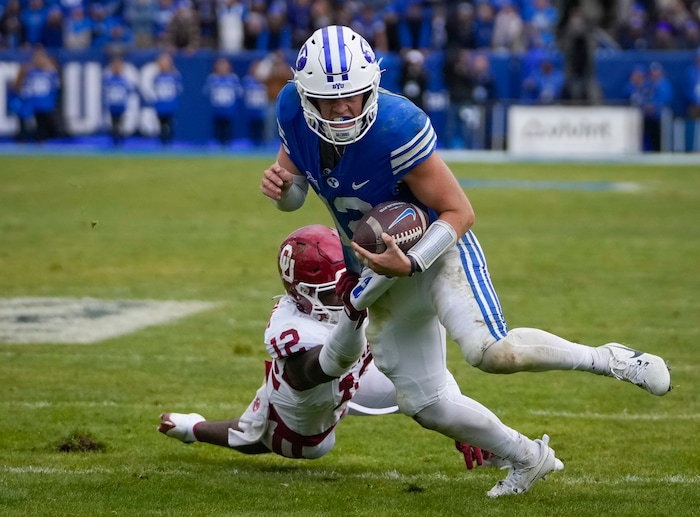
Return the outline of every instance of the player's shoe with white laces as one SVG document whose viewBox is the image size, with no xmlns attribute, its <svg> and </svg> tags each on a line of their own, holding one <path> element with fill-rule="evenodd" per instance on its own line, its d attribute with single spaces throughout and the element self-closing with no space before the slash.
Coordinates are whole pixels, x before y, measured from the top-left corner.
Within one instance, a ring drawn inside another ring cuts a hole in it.
<svg viewBox="0 0 700 517">
<path fill-rule="evenodd" d="M 206 420 L 201 415 L 194 413 L 187 414 L 173 413 L 164 413 L 160 415 L 161 422 L 157 430 L 168 436 L 179 440 L 185 443 L 191 443 L 197 441 L 193 430 L 195 425 Z"/>
<path fill-rule="evenodd" d="M 669 392 L 672 388 L 669 368 L 661 357 L 651 354 L 642 352 L 617 343 L 609 343 L 601 346 L 610 352 L 611 356 L 609 364 L 612 376 L 619 380 L 626 380 L 644 389 L 653 395 L 662 396 Z"/>
<path fill-rule="evenodd" d="M 489 497 L 494 498 L 506 495 L 515 495 L 527 492 L 530 488 L 537 480 L 545 478 L 548 473 L 563 470 L 564 466 L 562 462 L 556 458 L 554 450 L 548 446 L 549 440 L 549 436 L 545 434 L 541 440 L 539 439 L 533 440 L 540 446 L 540 456 L 536 464 L 528 467 L 512 465 L 506 478 L 497 482 L 495 486 L 486 493 Z"/>
</svg>

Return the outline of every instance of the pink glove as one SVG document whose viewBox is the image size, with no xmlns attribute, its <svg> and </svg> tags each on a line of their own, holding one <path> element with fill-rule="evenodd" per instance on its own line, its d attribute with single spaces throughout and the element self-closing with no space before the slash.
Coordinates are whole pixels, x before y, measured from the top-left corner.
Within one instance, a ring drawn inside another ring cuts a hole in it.
<svg viewBox="0 0 700 517">
<path fill-rule="evenodd" d="M 463 454 L 467 469 L 470 470 L 474 468 L 474 463 L 475 461 L 477 466 L 482 466 L 484 460 L 488 460 L 492 455 L 492 453 L 465 443 L 457 442 L 456 440 L 455 445 L 458 451 L 462 452 Z"/>
<path fill-rule="evenodd" d="M 351 298 L 351 292 L 356 286 L 359 280 L 359 274 L 347 270 L 342 273 L 336 284 L 336 293 L 341 300 L 342 300 L 347 314 L 350 319 L 358 322 L 358 326 L 362 323 L 367 316 L 368 312 L 367 309 L 359 311 L 353 306 L 350 300 Z"/>
</svg>

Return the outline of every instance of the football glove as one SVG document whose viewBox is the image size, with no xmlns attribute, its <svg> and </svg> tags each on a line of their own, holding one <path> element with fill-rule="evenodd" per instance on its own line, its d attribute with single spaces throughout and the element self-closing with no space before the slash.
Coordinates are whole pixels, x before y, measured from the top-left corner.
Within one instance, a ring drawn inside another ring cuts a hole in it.
<svg viewBox="0 0 700 517">
<path fill-rule="evenodd" d="M 483 466 L 484 460 L 488 460 L 492 455 L 492 453 L 473 446 L 472 445 L 456 441 L 455 443 L 456 449 L 462 453 L 464 457 L 466 468 L 469 470 L 473 469 L 476 462 L 476 466 Z"/>
<path fill-rule="evenodd" d="M 358 283 L 359 279 L 359 274 L 346 270 L 341 275 L 336 284 L 336 293 L 343 303 L 346 313 L 351 320 L 358 322 L 357 329 L 363 323 L 368 313 L 367 309 L 358 310 L 351 304 L 351 293 Z"/>
</svg>

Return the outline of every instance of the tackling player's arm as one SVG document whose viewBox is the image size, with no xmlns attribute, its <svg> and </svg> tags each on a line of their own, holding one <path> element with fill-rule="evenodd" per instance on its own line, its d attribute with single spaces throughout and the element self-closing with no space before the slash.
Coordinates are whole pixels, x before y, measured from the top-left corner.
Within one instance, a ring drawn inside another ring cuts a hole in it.
<svg viewBox="0 0 700 517">
<path fill-rule="evenodd" d="M 442 243 L 446 243 L 445 249 L 454 242 L 454 238 L 467 232 L 474 223 L 474 212 L 470 202 L 453 173 L 437 153 L 433 152 L 430 157 L 411 170 L 403 179 L 406 184 L 418 200 L 438 213 L 439 219 L 431 225 L 436 227 L 428 230 L 432 235 L 431 239 L 435 239 L 428 248 L 436 249 Z M 353 243 L 353 248 L 359 259 L 377 273 L 390 276 L 406 276 L 415 272 L 415 267 L 407 255 L 402 252 L 387 233 L 382 236 L 388 248 L 383 254 L 372 254 Z M 419 253 L 412 258 L 418 261 L 419 271 L 427 268 L 436 257 L 424 257 Z M 420 250 L 421 242 L 425 241 L 425 237 L 413 248 Z"/>
<path fill-rule="evenodd" d="M 339 314 L 339 321 L 328 336 L 324 344 L 289 356 L 286 361 L 283 376 L 286 382 L 295 390 L 302 391 L 312 388 L 320 384 L 328 382 L 346 373 L 361 357 L 366 345 L 364 326 L 368 314 L 366 310 L 356 310 L 349 301 L 350 291 L 358 281 L 358 276 L 351 272 L 345 271 L 337 282 L 336 287 L 336 292 L 346 308 Z"/>
</svg>

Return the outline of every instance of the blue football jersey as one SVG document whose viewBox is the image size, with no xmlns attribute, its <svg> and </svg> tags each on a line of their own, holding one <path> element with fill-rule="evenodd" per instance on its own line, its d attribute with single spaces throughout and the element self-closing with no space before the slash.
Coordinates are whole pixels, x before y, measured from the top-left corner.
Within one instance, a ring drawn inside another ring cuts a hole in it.
<svg viewBox="0 0 700 517">
<path fill-rule="evenodd" d="M 116 115 L 123 114 L 126 110 L 129 97 L 136 90 L 131 82 L 121 75 L 116 75 L 108 72 L 103 79 L 103 104 L 110 113 Z"/>
<path fill-rule="evenodd" d="M 209 96 L 210 105 L 214 114 L 221 117 L 233 117 L 236 113 L 238 99 L 241 95 L 241 84 L 238 76 L 232 73 L 231 74 L 221 75 L 212 73 L 207 78 L 204 87 L 204 93 Z"/>
<path fill-rule="evenodd" d="M 179 97 L 183 90 L 182 81 L 180 74 L 175 72 L 162 72 L 157 74 L 154 78 L 153 86 L 155 95 L 154 107 L 158 115 L 173 115 L 178 111 L 179 105 Z"/>
<path fill-rule="evenodd" d="M 349 246 L 357 223 L 364 213 L 374 206 L 384 201 L 397 200 L 413 202 L 427 210 L 413 195 L 401 179 L 415 166 L 427 159 L 436 148 L 436 134 L 427 115 L 406 98 L 380 89 L 377 119 L 366 135 L 356 142 L 345 146 L 342 157 L 332 170 L 322 170 L 319 146 L 320 138 L 309 129 L 304 119 L 299 96 L 294 85 L 289 82 L 279 94 L 277 102 L 277 114 L 282 145 L 294 164 L 306 177 L 312 187 L 327 206 L 334 219 L 344 245 L 346 265 L 351 270 L 359 271 L 361 267 Z M 431 221 L 437 217 L 434 211 L 429 210 Z"/>
</svg>

